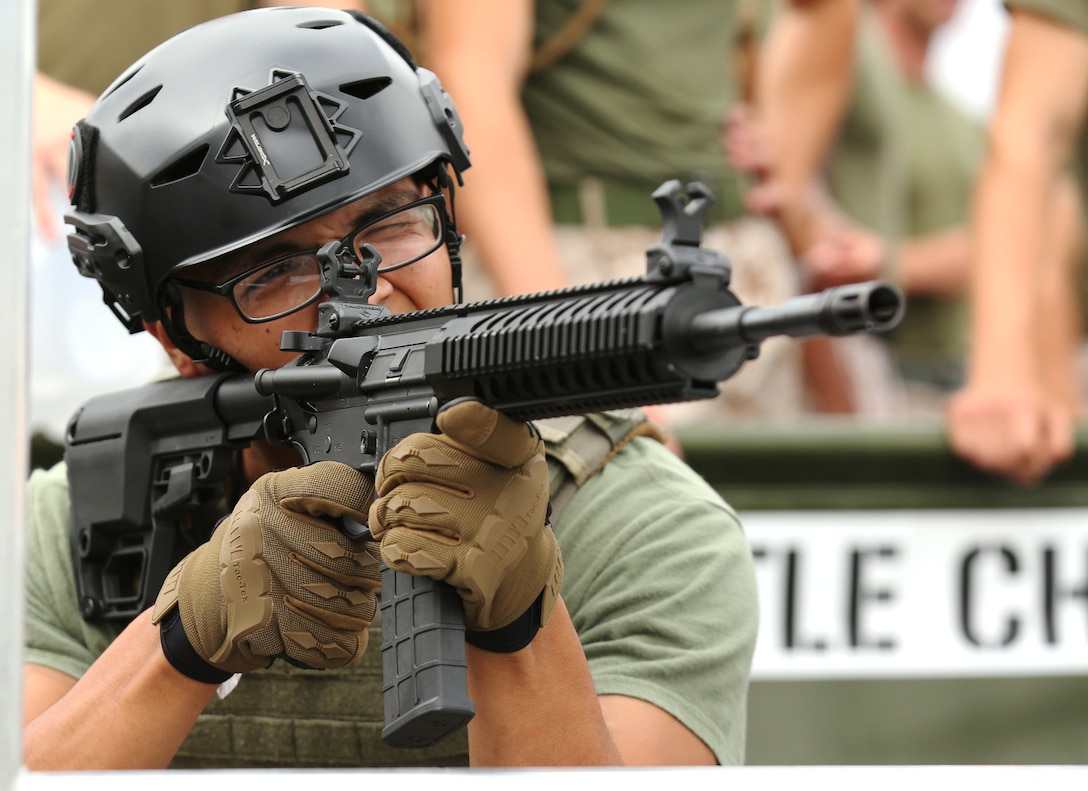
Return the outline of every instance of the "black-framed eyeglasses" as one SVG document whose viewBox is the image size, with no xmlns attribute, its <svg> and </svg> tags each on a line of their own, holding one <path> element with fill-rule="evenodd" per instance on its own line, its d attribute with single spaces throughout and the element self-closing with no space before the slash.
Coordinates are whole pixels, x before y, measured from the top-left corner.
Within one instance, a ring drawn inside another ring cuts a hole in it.
<svg viewBox="0 0 1088 791">
<path fill-rule="evenodd" d="M 268 322 L 289 315 L 317 301 L 321 295 L 321 266 L 318 249 L 290 253 L 261 264 L 218 284 L 182 278 L 171 279 L 177 285 L 229 298 L 241 318 L 250 323 Z M 340 249 L 362 260 L 361 245 L 368 244 L 381 255 L 381 259 L 376 271 L 381 274 L 404 268 L 428 256 L 440 247 L 446 237 L 446 217 L 443 194 L 436 194 L 406 204 L 364 224 L 340 240 Z"/>
</svg>

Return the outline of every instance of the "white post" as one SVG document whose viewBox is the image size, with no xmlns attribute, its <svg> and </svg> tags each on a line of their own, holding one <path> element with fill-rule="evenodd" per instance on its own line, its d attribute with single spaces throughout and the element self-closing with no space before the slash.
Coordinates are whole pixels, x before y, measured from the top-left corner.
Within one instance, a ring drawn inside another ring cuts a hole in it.
<svg viewBox="0 0 1088 791">
<path fill-rule="evenodd" d="M 32 0 L 8 0 L 0 5 L 0 73 L 6 76 L 7 89 L 0 92 L 0 159 L 0 222 L 0 249 L 5 259 L 4 280 L 6 295 L 0 314 L 0 449 L 0 509 L 6 516 L 0 517 L 0 730 L 0 789 L 14 788 L 21 765 L 22 656 L 24 611 L 24 483 L 28 471 L 27 394 L 27 278 L 30 250 L 30 176 L 31 80 L 35 49 L 34 40 L 36 2 Z"/>
</svg>

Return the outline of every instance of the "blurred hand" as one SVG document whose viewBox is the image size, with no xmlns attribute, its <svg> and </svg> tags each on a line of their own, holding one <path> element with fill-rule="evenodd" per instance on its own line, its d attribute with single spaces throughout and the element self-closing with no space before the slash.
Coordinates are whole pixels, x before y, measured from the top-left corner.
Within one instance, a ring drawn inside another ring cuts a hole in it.
<svg viewBox="0 0 1088 791">
<path fill-rule="evenodd" d="M 478 401 L 465 400 L 441 410 L 436 419 L 440 434 L 417 434 L 407 437 L 383 457 L 375 476 L 378 497 L 371 508 L 369 525 L 374 536 L 381 540 L 381 556 L 392 569 L 449 582 L 464 601 L 466 628 L 476 631 L 495 631 L 520 619 L 544 592 L 541 625 L 545 622 L 558 595 L 563 571 L 558 545 L 548 523 L 549 484 L 543 442 L 530 425 L 508 418 Z"/>
<path fill-rule="evenodd" d="M 772 148 L 755 108 L 745 103 L 734 105 L 728 112 L 722 127 L 721 141 L 728 161 L 736 170 L 762 180 L 771 172 L 773 163 Z"/>
<path fill-rule="evenodd" d="M 67 162 L 70 139 L 74 125 L 88 113 L 95 99 L 90 94 L 40 74 L 35 75 L 33 101 L 31 184 L 35 220 L 40 233 L 45 240 L 53 241 L 60 237 L 62 225 L 61 218 L 57 216 L 52 198 L 52 186 L 59 186 L 65 191 L 67 187 Z"/>
<path fill-rule="evenodd" d="M 260 477 L 239 501 L 231 515 L 219 525 L 208 542 L 192 552 L 170 573 L 156 601 L 152 621 L 162 623 L 176 605 L 186 639 L 198 657 L 213 668 L 232 673 L 259 670 L 280 656 L 303 668 L 325 669 L 343 666 L 363 655 L 367 642 L 367 628 L 375 614 L 381 574 L 376 541 L 348 538 L 331 521 L 345 515 L 363 524 L 374 493 L 370 479 L 347 465 L 334 462 L 321 463 L 270 473 Z M 194 678 L 177 656 L 166 653 L 178 670 Z"/>
<path fill-rule="evenodd" d="M 1068 460 L 1073 455 L 1075 418 L 1068 407 L 1047 396 L 1041 389 L 1029 382 L 987 387 L 970 385 L 949 399 L 947 414 L 949 440 L 953 451 L 965 460 L 983 470 L 1023 486 L 1035 486 L 1057 465 Z"/>
<path fill-rule="evenodd" d="M 857 225 L 849 224 L 828 232 L 800 255 L 800 262 L 809 279 L 813 290 L 870 280 L 879 277 L 884 269 L 889 247 L 879 234 Z"/>
<path fill-rule="evenodd" d="M 745 207 L 751 213 L 769 217 L 775 221 L 785 236 L 794 254 L 799 255 L 840 227 L 844 220 L 822 185 L 814 184 L 799 188 L 789 188 L 776 178 L 774 170 L 775 160 L 773 147 L 756 109 L 750 105 L 743 103 L 731 107 L 722 124 L 721 142 L 726 158 L 735 169 L 749 176 L 752 182 L 743 195 Z"/>
</svg>

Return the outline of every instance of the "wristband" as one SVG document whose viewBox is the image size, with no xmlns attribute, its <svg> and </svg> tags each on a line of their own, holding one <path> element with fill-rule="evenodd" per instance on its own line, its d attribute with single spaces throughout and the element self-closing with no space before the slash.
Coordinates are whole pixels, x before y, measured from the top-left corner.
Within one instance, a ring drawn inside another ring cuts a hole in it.
<svg viewBox="0 0 1088 791">
<path fill-rule="evenodd" d="M 478 648 L 497 653 L 512 653 L 520 650 L 529 645 L 541 627 L 541 621 L 544 593 L 543 589 L 531 606 L 512 623 L 498 629 L 486 631 L 465 630 L 465 642 Z"/>
<path fill-rule="evenodd" d="M 160 641 L 163 652 L 170 664 L 179 672 L 189 678 L 202 683 L 219 685 L 231 678 L 235 674 L 214 667 L 197 654 L 184 631 L 179 610 L 175 605 L 160 621 Z"/>
</svg>

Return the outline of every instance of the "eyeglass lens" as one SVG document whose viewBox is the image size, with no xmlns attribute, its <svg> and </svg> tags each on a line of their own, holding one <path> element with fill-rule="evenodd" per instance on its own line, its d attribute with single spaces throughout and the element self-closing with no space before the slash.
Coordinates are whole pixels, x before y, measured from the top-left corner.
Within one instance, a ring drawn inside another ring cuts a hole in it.
<svg viewBox="0 0 1088 791">
<path fill-rule="evenodd" d="M 290 312 L 316 299 L 320 293 L 320 263 L 315 253 L 309 252 L 287 256 L 268 263 L 234 284 L 232 294 L 238 309 L 251 320 L 271 318 Z M 369 243 L 381 256 L 378 273 L 391 271 L 415 262 L 435 251 L 442 242 L 442 224 L 438 207 L 432 203 L 407 206 L 351 234 L 352 246 L 356 255 L 362 258 L 361 246 Z"/>
<path fill-rule="evenodd" d="M 441 224 L 437 207 L 433 203 L 408 206 L 357 231 L 353 239 L 353 247 L 357 256 L 362 257 L 361 248 L 363 244 L 369 244 L 382 256 L 377 272 L 385 272 L 414 262 L 433 252 L 441 242 Z"/>
</svg>

